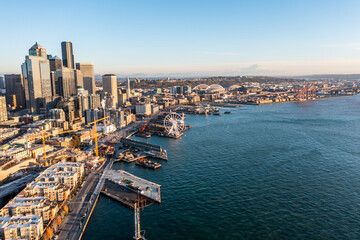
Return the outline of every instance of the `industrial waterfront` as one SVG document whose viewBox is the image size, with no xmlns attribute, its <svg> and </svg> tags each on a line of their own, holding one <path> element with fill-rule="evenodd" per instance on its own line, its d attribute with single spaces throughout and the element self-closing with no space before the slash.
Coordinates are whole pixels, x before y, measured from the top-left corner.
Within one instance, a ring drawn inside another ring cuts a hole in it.
<svg viewBox="0 0 360 240">
<path fill-rule="evenodd" d="M 142 178 L 162 185 L 162 202 L 160 206 L 151 206 L 141 213 L 142 229 L 146 230 L 146 239 L 288 239 L 307 238 L 326 239 L 336 238 L 347 239 L 356 239 L 360 237 L 357 227 L 359 225 L 358 212 L 360 201 L 357 193 L 360 189 L 360 155 L 358 148 L 360 141 L 360 95 L 350 97 L 326 99 L 315 101 L 259 106 L 247 106 L 231 110 L 233 114 L 219 116 L 188 115 L 186 121 L 193 127 L 182 138 L 176 139 L 163 138 L 155 136 L 149 139 L 140 139 L 161 146 L 168 151 L 168 162 L 162 161 L 162 168 L 157 170 L 146 169 L 135 165 L 121 162 L 114 164 L 113 169 L 122 169 Z M 106 197 L 101 196 L 83 238 L 87 240 L 98 239 L 131 239 L 133 235 L 133 212 Z"/>
</svg>

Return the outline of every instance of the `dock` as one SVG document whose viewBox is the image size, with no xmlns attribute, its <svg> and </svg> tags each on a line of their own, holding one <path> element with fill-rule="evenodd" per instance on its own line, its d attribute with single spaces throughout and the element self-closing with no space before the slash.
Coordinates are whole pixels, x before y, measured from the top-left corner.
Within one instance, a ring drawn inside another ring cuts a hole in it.
<svg viewBox="0 0 360 240">
<path fill-rule="evenodd" d="M 131 188 L 125 187 L 114 182 L 110 180 L 106 180 L 102 190 L 101 193 L 102 194 L 107 197 L 132 210 L 134 210 L 135 206 L 135 202 L 139 199 L 141 200 L 139 201 L 155 202 L 154 200 L 147 197 L 141 194 L 140 194 L 135 190 Z"/>
<path fill-rule="evenodd" d="M 237 108 L 242 107 L 244 106 L 240 104 L 228 103 L 210 103 L 211 106 L 223 107 L 232 108 Z"/>
<path fill-rule="evenodd" d="M 137 149 L 143 153 L 143 155 L 147 155 L 151 157 L 158 158 L 164 160 L 168 160 L 168 158 L 166 150 L 162 149 L 160 146 L 147 143 L 134 140 L 133 139 L 121 138 L 119 142 L 123 144 L 123 146 L 131 148 Z"/>
<path fill-rule="evenodd" d="M 160 189 L 161 185 L 160 185 L 138 177 L 127 172 L 122 170 L 114 171 L 116 170 L 106 170 L 103 175 L 105 179 L 123 187 L 131 191 L 133 191 L 137 193 L 141 196 L 145 197 L 158 203 L 161 203 L 161 194 Z"/>
</svg>

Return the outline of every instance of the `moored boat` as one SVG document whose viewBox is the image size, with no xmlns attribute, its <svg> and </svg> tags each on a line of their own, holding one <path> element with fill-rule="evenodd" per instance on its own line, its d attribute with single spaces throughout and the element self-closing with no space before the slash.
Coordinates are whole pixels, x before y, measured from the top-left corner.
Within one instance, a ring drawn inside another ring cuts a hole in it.
<svg viewBox="0 0 360 240">
<path fill-rule="evenodd" d="M 138 132 L 134 135 L 136 136 L 146 138 L 151 138 L 151 134 L 144 132 Z"/>
<path fill-rule="evenodd" d="M 153 169 L 156 169 L 161 167 L 161 164 L 159 163 L 154 162 L 149 160 L 145 158 L 142 158 L 136 161 L 136 165 L 137 165 Z"/>
</svg>

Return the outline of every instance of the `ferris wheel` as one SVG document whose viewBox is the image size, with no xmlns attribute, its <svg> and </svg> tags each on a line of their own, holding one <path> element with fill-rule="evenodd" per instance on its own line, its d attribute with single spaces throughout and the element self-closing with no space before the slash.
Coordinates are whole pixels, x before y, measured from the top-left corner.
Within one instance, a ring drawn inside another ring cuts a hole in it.
<svg viewBox="0 0 360 240">
<path fill-rule="evenodd" d="M 164 127 L 166 132 L 169 136 L 178 137 L 181 135 L 185 128 L 184 121 L 184 115 L 181 115 L 174 112 L 169 112 L 164 119 Z"/>
</svg>

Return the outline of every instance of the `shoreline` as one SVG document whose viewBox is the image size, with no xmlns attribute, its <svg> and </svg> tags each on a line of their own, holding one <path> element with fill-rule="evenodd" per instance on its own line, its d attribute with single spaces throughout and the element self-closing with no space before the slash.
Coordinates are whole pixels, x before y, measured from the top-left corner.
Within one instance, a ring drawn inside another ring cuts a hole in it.
<svg viewBox="0 0 360 240">
<path fill-rule="evenodd" d="M 286 103 L 297 103 L 301 102 L 316 101 L 324 99 L 338 98 L 347 97 L 351 97 L 357 95 L 358 93 L 357 94 L 347 95 L 340 95 L 328 96 L 314 99 L 310 99 L 301 101 L 302 100 L 288 101 L 275 102 L 267 103 L 239 103 L 236 105 L 256 105 L 260 106 L 265 105 L 279 104 Z"/>
</svg>

